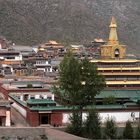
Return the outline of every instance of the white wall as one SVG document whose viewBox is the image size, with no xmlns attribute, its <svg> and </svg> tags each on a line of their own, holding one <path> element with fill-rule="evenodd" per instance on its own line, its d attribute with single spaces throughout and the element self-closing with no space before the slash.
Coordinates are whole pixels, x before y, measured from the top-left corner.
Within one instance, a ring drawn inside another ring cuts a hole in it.
<svg viewBox="0 0 140 140">
<path fill-rule="evenodd" d="M 22 55 L 20 54 L 17 56 L 15 56 L 15 60 L 22 60 Z"/>
<path fill-rule="evenodd" d="M 53 101 L 54 99 L 54 94 L 52 94 L 52 93 L 48 91 L 49 92 L 26 92 L 22 93 L 18 92 L 14 93 L 16 92 L 12 92 L 9 94 L 14 95 L 15 95 L 21 98 L 20 99 L 22 102 L 24 99 L 24 95 L 27 94 L 28 94 L 28 99 L 32 98 L 30 97 L 35 97 L 35 99 L 40 99 L 41 97 L 41 96 L 45 98 L 43 99 L 47 99 L 47 97 L 51 97 Z"/>
<path fill-rule="evenodd" d="M 100 113 L 100 115 L 102 122 L 105 122 L 108 117 L 111 118 L 111 117 L 115 119 L 116 122 L 126 122 L 128 120 L 133 121 L 133 117 L 131 115 L 132 113 L 133 112 L 134 112 L 136 118 L 140 117 L 139 116 L 139 112 L 138 111 L 136 112 L 132 111 L 132 112 L 115 112 L 110 113 L 112 112 Z"/>
<path fill-rule="evenodd" d="M 126 122 L 128 120 L 133 121 L 133 117 L 131 116 L 133 112 L 135 114 L 135 118 L 139 118 L 139 112 L 137 111 L 133 111 L 131 112 L 100 112 L 99 115 L 101 119 L 102 122 L 104 123 L 108 117 L 111 118 L 115 119 L 115 120 L 117 123 L 122 122 Z M 69 117 L 71 113 L 63 113 L 63 118 L 62 123 L 66 124 L 64 123 L 70 123 L 69 118 Z M 83 113 L 83 120 L 86 120 L 87 114 L 88 113 Z"/>
<path fill-rule="evenodd" d="M 8 61 L 13 60 L 11 61 L 15 60 L 19 60 L 17 61 L 22 60 L 22 55 L 20 54 L 16 56 L 15 57 L 14 55 L 15 59 L 7 59 L 3 56 L 0 56 L 0 59 L 10 60 Z"/>
<path fill-rule="evenodd" d="M 63 117 L 62 122 L 63 124 L 70 123 L 69 116 L 70 118 L 71 113 L 63 113 Z"/>
<path fill-rule="evenodd" d="M 70 115 L 72 115 L 72 113 L 63 113 L 63 116 L 62 123 L 67 124 L 65 123 L 70 123 L 70 119 L 69 121 Z M 83 113 L 82 115 L 83 119 L 83 121 L 86 120 L 87 116 L 87 113 Z"/>
<path fill-rule="evenodd" d="M 15 102 L 11 105 L 16 109 L 26 118 L 27 114 L 26 110 L 20 106 Z"/>
<path fill-rule="evenodd" d="M 7 110 L 6 113 L 6 121 L 5 126 L 11 126 L 11 115 L 10 111 Z"/>
<path fill-rule="evenodd" d="M 40 95 L 35 95 L 35 99 L 40 99 Z"/>
<path fill-rule="evenodd" d="M 0 59 L 4 59 L 4 57 L 2 56 L 0 56 Z"/>
<path fill-rule="evenodd" d="M 40 70 L 45 72 L 45 68 L 37 68 L 37 70 Z"/>
</svg>

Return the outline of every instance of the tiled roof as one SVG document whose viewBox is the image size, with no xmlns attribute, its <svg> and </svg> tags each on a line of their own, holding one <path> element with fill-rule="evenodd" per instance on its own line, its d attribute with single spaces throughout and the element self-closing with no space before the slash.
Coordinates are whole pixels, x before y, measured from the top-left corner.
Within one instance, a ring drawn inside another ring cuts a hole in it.
<svg viewBox="0 0 140 140">
<path fill-rule="evenodd" d="M 137 98 L 135 99 L 140 99 L 140 90 L 105 90 L 100 93 L 102 94 L 97 95 L 96 98 L 103 98 L 111 96 L 115 96 L 117 98 L 128 98 L 132 99 Z M 89 109 L 93 109 L 95 108 L 100 110 L 105 109 L 105 110 L 108 109 L 113 109 L 115 110 L 120 109 L 124 109 L 128 108 L 129 105 L 134 106 L 138 104 L 135 103 L 127 103 L 123 105 L 114 104 L 116 105 L 91 105 L 84 108 L 85 110 Z M 29 108 L 31 109 L 29 110 L 36 111 L 65 111 L 72 110 L 72 107 L 60 106 L 34 106 Z M 56 102 L 51 100 L 45 99 L 31 99 L 27 101 L 27 103 L 34 104 L 53 103 L 54 103 Z M 27 104 L 19 99 L 15 96 L 11 95 L 9 95 L 11 98 L 25 107 L 27 107 Z"/>
<path fill-rule="evenodd" d="M 114 96 L 116 98 L 139 98 L 140 100 L 140 90 L 106 90 L 102 91 L 98 96 L 97 94 L 95 98 L 97 99 L 98 98 L 103 98 L 111 96 Z"/>
<path fill-rule="evenodd" d="M 9 96 L 14 100 L 20 104 L 25 107 L 27 107 L 27 104 L 16 97 L 17 96 L 11 95 L 9 93 L 8 97 Z"/>
<path fill-rule="evenodd" d="M 56 104 L 56 102 L 52 100 L 46 99 L 29 99 L 28 101 L 27 99 L 27 104 Z"/>
<path fill-rule="evenodd" d="M 123 105 L 114 104 L 116 105 L 101 105 L 91 106 L 87 106 L 86 109 L 94 109 L 95 108 L 100 110 L 101 109 L 123 109 L 127 107 Z"/>
<path fill-rule="evenodd" d="M 34 106 L 30 108 L 30 110 L 35 111 L 35 110 L 38 111 L 55 111 L 64 110 L 62 111 L 67 110 L 72 110 L 72 107 L 58 106 L 51 106 L 49 107 L 45 106 L 47 107 L 38 106 Z"/>
<path fill-rule="evenodd" d="M 36 111 L 34 110 L 39 111 L 61 111 L 62 110 L 63 111 L 68 110 L 72 110 L 72 107 L 58 106 L 44 107 L 40 107 L 42 106 L 36 107 L 34 106 L 30 108 L 32 111 Z M 101 109 L 124 109 L 128 107 L 124 105 L 97 105 L 95 106 L 88 106 L 84 108 L 85 110 L 90 109 L 94 109 L 95 108 L 100 110 Z"/>
</svg>

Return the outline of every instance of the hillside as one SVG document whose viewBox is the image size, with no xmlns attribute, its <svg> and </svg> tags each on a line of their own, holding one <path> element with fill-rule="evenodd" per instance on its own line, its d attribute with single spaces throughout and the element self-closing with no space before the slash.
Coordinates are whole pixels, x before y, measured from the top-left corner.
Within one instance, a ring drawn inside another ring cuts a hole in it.
<svg viewBox="0 0 140 140">
<path fill-rule="evenodd" d="M 122 43 L 128 45 L 129 52 L 138 53 L 140 50 L 139 46 L 140 42 L 139 35 L 140 37 L 140 9 L 139 11 L 140 5 L 140 0 L 0 0 L 0 34 L 6 37 L 7 39 L 17 43 L 18 44 L 30 45 L 34 45 L 50 39 L 54 39 L 66 43 L 72 42 L 77 43 L 84 43 L 94 39 L 98 37 L 105 39 L 109 38 L 108 37 L 108 24 L 109 26 L 111 16 L 113 15 L 116 17 L 119 28 L 118 31 L 119 37 Z"/>
</svg>

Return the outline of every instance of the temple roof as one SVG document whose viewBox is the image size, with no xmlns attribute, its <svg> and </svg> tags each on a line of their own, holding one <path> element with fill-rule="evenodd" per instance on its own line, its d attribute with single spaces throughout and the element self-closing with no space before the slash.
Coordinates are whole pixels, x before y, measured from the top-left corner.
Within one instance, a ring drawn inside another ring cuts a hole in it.
<svg viewBox="0 0 140 140">
<path fill-rule="evenodd" d="M 56 104 L 56 102 L 52 100 L 46 99 L 29 99 L 28 101 L 27 99 L 27 104 L 33 104 L 31 105 L 41 104 L 39 105 L 44 104 Z"/>
<path fill-rule="evenodd" d="M 140 95 L 138 91 L 136 90 L 131 91 L 130 89 L 130 91 L 126 90 L 122 91 L 124 90 L 112 91 L 114 90 L 110 91 L 112 90 L 108 91 L 104 91 L 100 94 L 95 97 L 98 98 L 102 98 L 114 95 L 115 93 L 115 97 L 120 98 L 129 98 L 133 100 L 135 99 L 137 101 L 140 99 Z M 42 111 L 67 111 L 72 110 L 72 105 L 71 107 L 65 106 L 33 106 L 28 108 L 33 111 L 39 111 L 40 114 L 41 112 Z M 121 109 L 126 109 L 129 107 L 126 105 L 128 104 L 129 106 L 130 103 L 127 103 L 126 104 L 118 105 L 119 104 L 109 105 L 90 105 L 85 107 L 84 110 L 90 109 L 94 109 L 95 108 L 101 110 L 112 109 L 116 110 Z M 27 104 L 16 97 L 11 95 L 9 96 L 15 101 L 21 104 L 22 106 L 27 107 Z M 136 105 L 138 104 L 133 103 L 133 104 L 131 103 L 131 105 L 137 106 Z"/>
<path fill-rule="evenodd" d="M 113 66 L 115 67 L 111 66 L 113 67 L 99 67 L 98 70 L 129 70 L 127 71 L 133 70 L 131 71 L 136 70 L 140 70 L 140 67 L 123 67 L 119 66 L 121 67 L 117 67 Z"/>
<path fill-rule="evenodd" d="M 140 60 L 134 59 L 109 59 L 105 60 L 99 59 L 101 60 L 94 59 L 96 60 L 90 60 L 90 62 L 97 63 L 97 62 L 106 63 L 131 63 L 140 62 Z"/>
<path fill-rule="evenodd" d="M 95 98 L 97 99 L 98 98 L 104 98 L 112 96 L 116 98 L 129 98 L 129 99 L 133 98 L 140 99 L 140 90 L 136 89 L 137 90 L 103 90 L 98 96 L 97 94 Z"/>
<path fill-rule="evenodd" d="M 125 80 L 127 81 L 106 81 L 106 84 L 109 85 L 140 85 L 140 81 L 129 81 Z"/>
</svg>

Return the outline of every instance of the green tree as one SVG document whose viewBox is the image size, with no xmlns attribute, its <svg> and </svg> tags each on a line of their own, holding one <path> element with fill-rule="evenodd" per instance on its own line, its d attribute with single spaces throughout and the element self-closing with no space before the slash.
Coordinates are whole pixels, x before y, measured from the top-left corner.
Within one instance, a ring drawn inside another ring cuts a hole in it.
<svg viewBox="0 0 140 140">
<path fill-rule="evenodd" d="M 71 124 L 69 124 L 66 130 L 66 131 L 75 135 L 82 136 L 82 128 L 79 120 L 80 116 L 80 113 L 78 112 L 73 112 L 71 116 L 70 114 L 70 118 L 69 118 L 71 122 Z"/>
<path fill-rule="evenodd" d="M 103 100 L 103 104 L 108 105 L 112 104 L 116 104 L 116 98 L 113 96 L 108 96 L 110 97 L 105 97 Z"/>
<path fill-rule="evenodd" d="M 130 121 L 128 121 L 127 120 L 126 125 L 123 132 L 123 138 L 126 139 L 133 139 L 133 129 Z"/>
<path fill-rule="evenodd" d="M 33 85 L 32 84 L 28 84 L 27 87 L 28 88 L 33 88 Z"/>
<path fill-rule="evenodd" d="M 82 116 L 83 108 L 87 106 L 88 105 L 93 105 L 95 101 L 94 96 L 95 98 L 95 95 L 99 94 L 102 89 L 103 89 L 105 85 L 105 81 L 102 75 L 98 74 L 97 67 L 96 65 L 90 62 L 88 61 L 90 60 L 85 59 L 81 62 L 80 62 L 76 59 L 74 57 L 71 53 L 68 53 L 64 58 L 60 64 L 60 68 L 59 87 L 56 87 L 56 85 L 53 89 L 54 93 L 59 97 L 60 104 L 63 104 L 67 106 L 73 106 L 73 110 L 76 108 L 80 113 L 81 114 L 79 120 L 79 121 L 82 127 Z"/>
<path fill-rule="evenodd" d="M 90 139 L 100 139 L 101 137 L 101 123 L 100 118 L 98 114 L 95 110 L 89 110 L 89 115 L 88 113 L 87 120 L 85 122 L 84 128 L 86 137 Z"/>
<path fill-rule="evenodd" d="M 135 137 L 136 139 L 140 139 L 140 124 L 139 122 L 137 129 L 136 128 L 136 133 Z"/>
<path fill-rule="evenodd" d="M 110 139 L 115 139 L 117 136 L 117 129 L 115 121 L 111 118 L 108 118 L 106 121 L 105 125 L 104 136 L 105 138 Z"/>
</svg>

